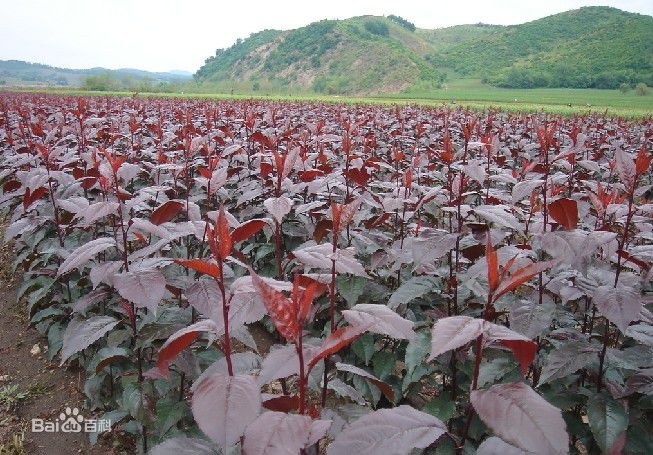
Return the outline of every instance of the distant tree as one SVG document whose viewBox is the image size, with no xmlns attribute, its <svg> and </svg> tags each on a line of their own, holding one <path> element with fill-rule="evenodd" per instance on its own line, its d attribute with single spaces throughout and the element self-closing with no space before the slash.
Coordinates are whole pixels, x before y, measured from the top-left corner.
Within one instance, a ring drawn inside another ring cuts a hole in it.
<svg viewBox="0 0 653 455">
<path fill-rule="evenodd" d="M 382 20 L 376 19 L 370 19 L 365 22 L 364 26 L 367 31 L 373 34 L 381 36 L 389 36 L 389 28 L 386 22 Z"/>
<path fill-rule="evenodd" d="M 416 31 L 416 26 L 412 23 L 405 19 L 399 16 L 391 14 L 391 15 L 388 16 L 388 20 L 389 19 L 401 26 L 412 32 Z"/>
<path fill-rule="evenodd" d="M 255 81 L 252 87 L 253 91 L 259 91 L 260 89 L 260 83 L 259 81 Z"/>
<path fill-rule="evenodd" d="M 629 84 L 623 83 L 619 86 L 619 88 L 620 92 L 624 94 L 628 92 L 631 88 Z"/>
<path fill-rule="evenodd" d="M 639 96 L 644 96 L 648 94 L 649 92 L 649 87 L 644 83 L 639 83 L 635 88 L 635 93 Z"/>
<path fill-rule="evenodd" d="M 111 76 L 107 73 L 99 74 L 89 75 L 84 78 L 83 83 L 83 88 L 94 91 L 105 91 L 112 90 L 115 86 L 115 82 Z"/>
</svg>

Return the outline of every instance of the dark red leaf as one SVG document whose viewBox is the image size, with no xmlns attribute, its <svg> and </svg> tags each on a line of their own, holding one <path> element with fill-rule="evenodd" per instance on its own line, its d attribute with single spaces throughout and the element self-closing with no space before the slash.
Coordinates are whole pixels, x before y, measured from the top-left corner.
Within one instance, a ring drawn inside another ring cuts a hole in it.
<svg viewBox="0 0 653 455">
<path fill-rule="evenodd" d="M 257 233 L 259 231 L 268 223 L 262 220 L 252 220 L 241 224 L 235 228 L 231 234 L 231 238 L 233 243 L 237 243 L 246 239 Z"/>
<path fill-rule="evenodd" d="M 21 183 L 19 181 L 15 180 L 11 180 L 6 182 L 3 186 L 3 192 L 6 193 L 12 192 L 20 188 L 21 187 Z"/>
<path fill-rule="evenodd" d="M 300 403 L 298 395 L 284 395 L 278 397 L 272 398 L 262 402 L 262 406 L 267 409 L 273 411 L 289 413 L 290 412 L 299 409 L 299 405 Z"/>
<path fill-rule="evenodd" d="M 557 223 L 565 227 L 565 229 L 570 230 L 575 229 L 578 223 L 578 211 L 577 202 L 574 200 L 566 198 L 560 198 L 548 205 L 548 213 Z"/>
<path fill-rule="evenodd" d="M 171 200 L 164 203 L 154 210 L 150 216 L 150 220 L 153 224 L 158 225 L 162 224 L 171 220 L 178 214 L 182 211 L 183 207 L 183 203 L 178 201 Z"/>
<path fill-rule="evenodd" d="M 25 192 L 23 199 L 23 204 L 24 210 L 27 210 L 32 204 L 43 196 L 47 193 L 47 189 L 45 187 L 41 187 L 32 192 L 30 188 L 28 187 Z"/>
<path fill-rule="evenodd" d="M 319 243 L 324 239 L 328 232 L 332 230 L 333 225 L 332 220 L 326 219 L 322 219 L 316 224 L 315 229 L 313 234 L 313 238 Z"/>
</svg>

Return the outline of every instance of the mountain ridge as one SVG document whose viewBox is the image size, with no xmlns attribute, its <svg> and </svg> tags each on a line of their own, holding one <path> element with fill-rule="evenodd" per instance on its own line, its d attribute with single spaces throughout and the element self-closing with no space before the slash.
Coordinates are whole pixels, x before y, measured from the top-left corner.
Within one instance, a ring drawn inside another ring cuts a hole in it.
<svg viewBox="0 0 653 455">
<path fill-rule="evenodd" d="M 114 78 L 128 78 L 133 76 L 136 81 L 149 80 L 153 82 L 164 83 L 187 81 L 192 78 L 192 73 L 178 70 L 172 70 L 168 72 L 154 72 L 131 68 L 110 69 L 102 67 L 79 69 L 58 67 L 40 63 L 33 63 L 20 60 L 0 60 L 0 79 L 7 81 L 15 81 L 17 85 L 81 85 L 88 76 L 100 76 L 109 75 Z"/>
</svg>

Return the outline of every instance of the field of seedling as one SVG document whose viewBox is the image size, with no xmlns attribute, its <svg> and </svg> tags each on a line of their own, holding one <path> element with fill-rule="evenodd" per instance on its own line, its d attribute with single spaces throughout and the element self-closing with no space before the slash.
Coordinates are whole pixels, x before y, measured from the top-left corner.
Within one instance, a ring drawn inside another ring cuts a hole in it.
<svg viewBox="0 0 653 455">
<path fill-rule="evenodd" d="M 86 97 L 33 94 L 0 95 L 1 202 L 5 216 L 5 240 L 15 246 L 15 267 L 24 275 L 17 296 L 26 302 L 31 324 L 47 337 L 48 354 L 64 367 L 77 366 L 85 371 L 86 413 L 112 421 L 111 434 L 131 435 L 136 450 L 154 454 L 337 455 L 441 453 L 480 454 L 653 454 L 653 313 L 653 231 L 652 172 L 653 122 L 591 115 L 572 117 L 410 106 L 345 105 L 328 103 Z"/>
</svg>

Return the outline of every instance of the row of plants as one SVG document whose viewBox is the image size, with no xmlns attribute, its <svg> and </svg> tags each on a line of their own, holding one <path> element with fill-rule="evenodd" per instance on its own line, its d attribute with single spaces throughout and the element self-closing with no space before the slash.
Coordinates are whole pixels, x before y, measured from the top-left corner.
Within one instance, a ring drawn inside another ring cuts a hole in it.
<svg viewBox="0 0 653 455">
<path fill-rule="evenodd" d="M 17 249 L 15 266 L 24 276 L 17 295 L 27 303 L 31 323 L 48 338 L 50 358 L 85 369 L 87 407 L 112 422 L 112 431 L 132 434 L 138 451 L 159 454 L 475 453 L 483 454 L 652 453 L 653 346 L 651 299 L 653 233 L 651 196 L 653 128 L 650 119 L 634 121 L 595 115 L 576 117 L 440 108 L 297 103 L 4 94 L 0 95 L 1 203 L 8 215 L 5 237 Z"/>
</svg>

